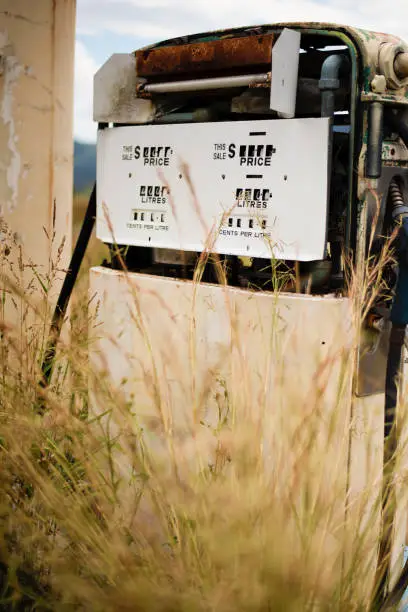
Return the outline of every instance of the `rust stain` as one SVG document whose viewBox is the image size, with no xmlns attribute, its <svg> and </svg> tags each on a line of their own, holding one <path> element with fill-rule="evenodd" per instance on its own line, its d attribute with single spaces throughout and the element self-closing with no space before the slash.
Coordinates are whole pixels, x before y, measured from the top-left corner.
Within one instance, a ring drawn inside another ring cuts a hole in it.
<svg viewBox="0 0 408 612">
<path fill-rule="evenodd" d="M 7 18 L 13 19 L 25 22 L 31 25 L 38 26 L 42 26 L 47 25 L 47 21 L 43 22 L 33 20 L 23 15 L 18 13 L 14 13 L 8 10 L 2 10 L 1 12 L 0 10 L 0 15 L 2 15 Z"/>
<path fill-rule="evenodd" d="M 275 38 L 275 34 L 267 34 L 230 38 L 225 38 L 204 42 L 141 50 L 136 52 L 136 69 L 139 77 L 151 77 L 165 75 L 176 75 L 180 74 L 210 72 L 247 66 L 270 65 L 272 48 Z"/>
<path fill-rule="evenodd" d="M 52 223 L 52 227 L 53 233 L 55 232 L 56 224 L 56 199 L 54 196 L 53 201 L 53 210 Z"/>
<path fill-rule="evenodd" d="M 52 0 L 52 4 L 51 33 L 50 31 L 52 46 L 52 71 L 53 87 L 51 93 L 52 111 L 51 109 L 52 123 L 52 136 L 49 154 L 49 191 L 48 208 L 49 230 L 52 223 L 52 231 L 54 231 L 55 225 L 54 219 L 56 214 L 56 203 L 54 197 L 54 140 L 55 120 L 54 122 L 55 114 L 55 99 L 54 90 L 55 86 L 56 64 L 55 50 L 56 40 L 56 0 Z"/>
</svg>

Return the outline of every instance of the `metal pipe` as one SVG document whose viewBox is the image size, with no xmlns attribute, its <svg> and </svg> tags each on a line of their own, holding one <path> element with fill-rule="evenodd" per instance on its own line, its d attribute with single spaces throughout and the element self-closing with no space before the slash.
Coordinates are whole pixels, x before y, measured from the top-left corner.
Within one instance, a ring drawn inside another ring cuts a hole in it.
<svg viewBox="0 0 408 612">
<path fill-rule="evenodd" d="M 402 52 L 397 54 L 394 61 L 394 69 L 397 76 L 402 80 L 408 77 L 408 52 Z"/>
<path fill-rule="evenodd" d="M 321 71 L 321 77 L 319 83 L 319 88 L 322 93 L 322 98 L 321 117 L 333 117 L 335 110 L 335 91 L 340 88 L 340 73 L 350 66 L 347 56 L 340 54 L 333 54 L 324 61 Z"/>
<path fill-rule="evenodd" d="M 369 113 L 369 121 L 366 166 L 366 177 L 375 179 L 380 177 L 382 173 L 382 155 L 383 135 L 384 105 L 378 101 L 370 104 Z"/>
<path fill-rule="evenodd" d="M 141 86 L 139 91 L 142 92 L 158 94 L 159 93 L 172 93 L 191 92 L 216 89 L 243 87 L 260 84 L 266 84 L 271 82 L 271 73 L 258 74 L 201 79 L 147 84 Z"/>
</svg>

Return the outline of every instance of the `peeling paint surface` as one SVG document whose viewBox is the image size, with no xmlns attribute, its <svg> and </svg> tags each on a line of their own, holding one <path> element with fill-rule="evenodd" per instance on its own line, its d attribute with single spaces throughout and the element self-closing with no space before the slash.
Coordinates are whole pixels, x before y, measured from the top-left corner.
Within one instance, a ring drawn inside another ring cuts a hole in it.
<svg viewBox="0 0 408 612">
<path fill-rule="evenodd" d="M 17 204 L 20 172 L 21 168 L 21 157 L 17 145 L 18 139 L 16 133 L 15 122 L 13 112 L 13 90 L 18 80 L 24 69 L 19 63 L 17 58 L 11 53 L 11 48 L 8 42 L 8 37 L 6 32 L 0 32 L 0 54 L 4 55 L 3 66 L 4 66 L 3 83 L 3 96 L 1 101 L 0 116 L 4 125 L 8 130 L 8 157 L 6 165 L 2 158 L 0 161 L 0 169 L 6 170 L 6 176 L 8 191 L 6 202 L 9 211 L 13 210 Z"/>
</svg>

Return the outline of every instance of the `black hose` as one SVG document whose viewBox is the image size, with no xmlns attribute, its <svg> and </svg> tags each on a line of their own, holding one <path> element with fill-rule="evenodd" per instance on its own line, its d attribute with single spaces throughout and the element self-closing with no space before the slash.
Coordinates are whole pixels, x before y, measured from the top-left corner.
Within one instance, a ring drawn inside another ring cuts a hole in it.
<svg viewBox="0 0 408 612">
<path fill-rule="evenodd" d="M 408 321 L 408 286 L 407 282 L 408 224 L 408 209 L 405 203 L 401 186 L 398 180 L 394 179 L 390 184 L 389 199 L 391 206 L 391 214 L 394 221 L 401 221 L 401 225 L 396 242 L 396 253 L 399 265 L 399 273 L 391 315 L 392 327 L 387 361 L 384 414 L 384 447 L 382 497 L 382 528 L 376 575 L 376 586 L 371 609 L 376 612 L 382 609 L 388 599 L 386 593 L 390 575 L 391 565 L 392 539 L 395 516 L 396 497 L 393 481 L 398 440 L 396 428 L 396 414 L 399 385 L 406 328 Z"/>
<path fill-rule="evenodd" d="M 408 563 L 406 563 L 394 587 L 381 606 L 382 607 L 377 608 L 378 612 L 388 612 L 396 610 L 401 602 L 408 587 Z"/>
<path fill-rule="evenodd" d="M 384 423 L 383 483 L 382 488 L 382 529 L 376 576 L 376 589 L 374 597 L 374 610 L 380 609 L 386 596 L 386 591 L 389 580 L 391 566 L 392 540 L 396 501 L 393 483 L 397 445 L 396 418 L 396 411 L 399 385 L 398 380 L 401 371 L 401 367 L 405 337 L 405 326 L 393 324 L 390 336 L 390 344 L 387 361 L 385 396 Z"/>
<path fill-rule="evenodd" d="M 82 226 L 71 259 L 70 264 L 63 283 L 53 315 L 48 342 L 44 355 L 41 369 L 42 371 L 42 378 L 39 385 L 44 389 L 49 386 L 52 376 L 55 359 L 56 348 L 60 335 L 63 322 L 65 318 L 68 306 L 77 277 L 86 252 L 95 223 L 96 211 L 96 182 L 90 197 Z"/>
<path fill-rule="evenodd" d="M 395 453 L 397 446 L 397 433 L 395 429 L 395 424 L 398 389 L 398 376 L 401 370 L 402 353 L 407 322 L 408 298 L 408 271 L 407 264 L 408 240 L 407 209 L 400 184 L 394 179 L 390 186 L 390 196 L 392 207 L 392 218 L 397 219 L 403 219 L 397 243 L 397 255 L 399 259 L 399 275 L 391 317 L 393 325 L 390 338 L 390 346 L 387 363 L 384 424 L 384 456 L 382 500 L 383 513 L 382 520 L 382 529 L 376 579 L 376 589 L 371 610 L 375 612 L 394 609 L 401 600 L 408 586 L 408 563 L 404 568 L 391 592 L 387 596 L 386 591 L 389 576 L 391 559 L 392 532 L 395 515 L 395 491 L 392 484 L 395 462 Z M 389 127 L 398 134 L 408 149 L 408 126 L 393 109 L 386 112 L 386 121 Z"/>
<path fill-rule="evenodd" d="M 405 326 L 397 325 L 393 324 L 390 337 L 390 345 L 387 362 L 385 399 L 384 430 L 384 441 L 391 440 L 391 436 L 395 425 L 398 390 L 398 379 L 401 369 L 403 350 L 405 338 Z"/>
</svg>

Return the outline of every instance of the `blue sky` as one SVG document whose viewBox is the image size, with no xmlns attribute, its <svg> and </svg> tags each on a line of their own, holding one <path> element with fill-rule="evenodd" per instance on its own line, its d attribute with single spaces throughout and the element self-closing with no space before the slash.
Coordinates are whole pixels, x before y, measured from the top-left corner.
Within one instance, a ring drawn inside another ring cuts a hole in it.
<svg viewBox="0 0 408 612">
<path fill-rule="evenodd" d="M 77 32 L 75 74 L 75 138 L 85 142 L 94 142 L 96 129 L 92 121 L 92 99 L 93 73 L 115 52 L 131 52 L 150 43 L 174 36 L 234 26 L 297 20 L 308 21 L 327 21 L 347 24 L 396 34 L 408 41 L 408 0 L 394 0 L 387 2 L 383 0 L 253 0 L 156 0 L 77 0 Z"/>
</svg>

